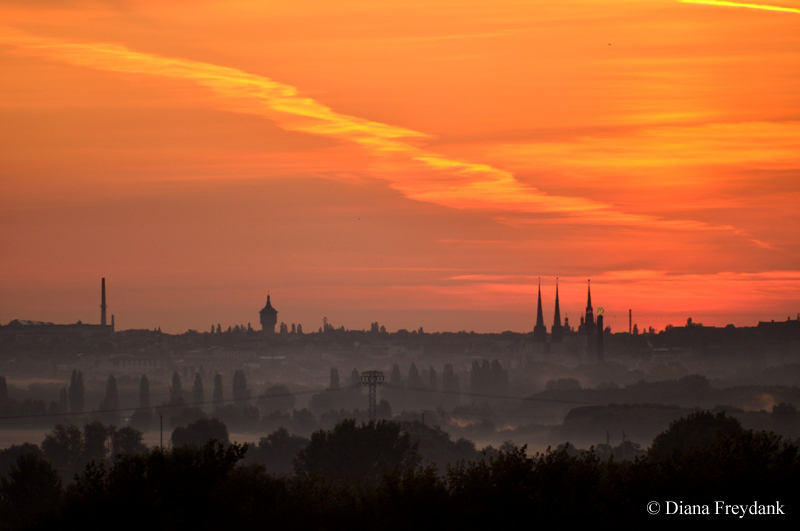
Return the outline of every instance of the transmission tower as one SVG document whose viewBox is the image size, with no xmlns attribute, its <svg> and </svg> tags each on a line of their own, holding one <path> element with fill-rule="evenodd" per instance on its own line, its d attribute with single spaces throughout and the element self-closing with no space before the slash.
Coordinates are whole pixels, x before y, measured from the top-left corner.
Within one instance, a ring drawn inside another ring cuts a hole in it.
<svg viewBox="0 0 800 531">
<path fill-rule="evenodd" d="M 383 372 L 374 370 L 372 371 L 366 371 L 361 373 L 360 385 L 364 386 L 365 385 L 369 387 L 369 417 L 370 421 L 375 421 L 377 408 L 376 399 L 376 387 L 379 385 L 385 385 Z"/>
</svg>

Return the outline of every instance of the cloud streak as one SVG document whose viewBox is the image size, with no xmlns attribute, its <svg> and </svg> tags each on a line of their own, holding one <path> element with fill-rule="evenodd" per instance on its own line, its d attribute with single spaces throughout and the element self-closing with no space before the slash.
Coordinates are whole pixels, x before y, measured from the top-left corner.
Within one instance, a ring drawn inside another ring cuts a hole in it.
<svg viewBox="0 0 800 531">
<path fill-rule="evenodd" d="M 578 224 L 596 223 L 666 230 L 699 231 L 720 231 L 739 235 L 764 248 L 768 245 L 729 225 L 718 226 L 691 220 L 673 220 L 655 216 L 624 212 L 609 204 L 581 197 L 552 195 L 521 183 L 510 172 L 488 165 L 459 160 L 426 149 L 419 144 L 430 137 L 424 133 L 340 113 L 300 93 L 295 87 L 236 69 L 202 62 L 143 53 L 116 44 L 72 42 L 33 35 L 11 28 L 0 28 L 0 43 L 15 46 L 20 52 L 72 65 L 104 71 L 147 75 L 186 80 L 207 88 L 215 95 L 218 106 L 224 110 L 261 116 L 272 121 L 282 128 L 354 143 L 376 156 L 376 173 L 408 198 L 455 208 L 488 212 L 499 219 L 516 215 L 547 214 L 547 222 Z"/>
<path fill-rule="evenodd" d="M 726 7 L 748 8 L 753 9 L 774 11 L 795 13 L 796 14 L 800 14 L 800 9 L 796 8 L 759 4 L 744 3 L 712 0 L 678 0 L 682 3 L 696 4 Z"/>
</svg>

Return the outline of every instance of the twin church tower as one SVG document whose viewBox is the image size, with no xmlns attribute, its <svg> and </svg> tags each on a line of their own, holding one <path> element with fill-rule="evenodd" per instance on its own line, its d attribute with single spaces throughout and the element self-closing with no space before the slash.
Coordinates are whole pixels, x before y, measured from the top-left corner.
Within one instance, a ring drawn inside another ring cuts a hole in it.
<svg viewBox="0 0 800 531">
<path fill-rule="evenodd" d="M 568 319 L 565 321 L 565 326 L 561 324 L 560 308 L 558 286 L 558 279 L 556 279 L 556 291 L 554 317 L 553 324 L 551 328 L 550 339 L 551 343 L 559 343 L 563 341 L 564 335 L 564 328 L 568 326 Z M 539 279 L 538 294 L 538 303 L 536 324 L 533 331 L 533 341 L 536 343 L 543 343 L 547 342 L 547 330 L 544 322 L 541 291 L 541 282 Z M 595 324 L 593 307 L 592 306 L 590 282 L 588 288 L 587 304 L 584 318 L 582 319 L 579 331 L 587 333 L 591 337 L 595 334 Z"/>
</svg>

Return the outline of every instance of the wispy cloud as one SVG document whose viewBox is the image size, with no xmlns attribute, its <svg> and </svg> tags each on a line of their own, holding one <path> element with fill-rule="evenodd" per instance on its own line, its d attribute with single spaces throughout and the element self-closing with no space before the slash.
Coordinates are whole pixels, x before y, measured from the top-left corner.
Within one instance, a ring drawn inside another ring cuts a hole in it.
<svg viewBox="0 0 800 531">
<path fill-rule="evenodd" d="M 417 131 L 340 113 L 309 97 L 303 96 L 297 88 L 266 77 L 219 65 L 138 52 L 123 46 L 106 43 L 73 42 L 37 36 L 11 28 L 1 28 L 0 42 L 17 47 L 21 52 L 73 65 L 105 71 L 148 75 L 187 80 L 210 89 L 216 98 L 216 105 L 225 110 L 262 116 L 286 130 L 303 132 L 357 144 L 376 156 L 376 173 L 408 198 L 460 209 L 482 210 L 498 217 L 548 213 L 550 222 L 582 224 L 592 223 L 687 231 L 723 231 L 740 235 L 758 245 L 768 246 L 731 225 L 717 226 L 695 220 L 678 220 L 625 212 L 610 204 L 582 197 L 552 195 L 518 181 L 510 172 L 489 165 L 459 160 L 424 148 L 421 144 L 430 135 Z"/>
<path fill-rule="evenodd" d="M 710 0 L 678 0 L 682 3 L 697 4 L 725 7 L 731 7 L 755 9 L 764 10 L 786 12 L 800 14 L 800 9 L 796 8 L 778 6 L 763 4 L 757 4 Z"/>
</svg>

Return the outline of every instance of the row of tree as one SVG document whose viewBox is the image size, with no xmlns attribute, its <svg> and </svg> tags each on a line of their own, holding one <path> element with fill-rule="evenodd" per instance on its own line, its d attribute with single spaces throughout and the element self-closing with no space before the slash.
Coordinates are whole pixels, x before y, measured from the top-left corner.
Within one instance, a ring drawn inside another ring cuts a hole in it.
<svg viewBox="0 0 800 531">
<path fill-rule="evenodd" d="M 437 398 L 439 403 L 431 404 L 430 396 L 426 394 L 422 401 L 427 407 L 440 405 L 451 406 L 457 404 L 460 385 L 452 365 L 446 364 L 440 377 L 434 367 L 420 371 L 412 361 L 406 379 L 402 376 L 398 364 L 393 365 L 388 381 L 392 389 L 418 391 L 440 391 L 442 395 Z M 25 411 L 0 411 L 6 414 L 46 414 L 79 413 L 85 410 L 85 387 L 83 373 L 73 369 L 68 387 L 61 389 L 58 401 L 52 401 L 48 407 L 43 401 L 31 401 Z M 204 370 L 190 372 L 185 366 L 183 378 L 177 370 L 172 374 L 168 400 L 163 405 L 171 407 L 189 405 L 202 408 L 206 403 L 206 393 L 203 378 Z M 508 387 L 508 374 L 496 359 L 491 364 L 485 359 L 482 364 L 474 362 L 470 379 L 473 393 L 502 392 Z M 279 403 L 278 410 L 291 409 L 294 405 L 294 398 L 285 386 L 274 386 L 258 397 L 260 406 L 268 407 L 268 401 Z M 253 395 L 248 387 L 246 375 L 243 370 L 236 370 L 233 375 L 232 386 L 232 397 L 235 404 L 242 406 L 250 403 Z M 119 392 L 115 376 L 111 373 L 107 379 L 105 396 L 96 411 L 113 412 L 120 408 Z M 151 409 L 150 384 L 146 375 L 142 375 L 139 384 L 138 409 L 143 410 Z M 216 405 L 224 403 L 223 376 L 216 372 L 213 377 L 213 388 L 211 402 Z M 329 390 L 340 390 L 340 380 L 337 368 L 332 368 L 330 375 Z M 8 392 L 5 378 L 0 376 L 0 409 L 7 402 Z M 361 374 L 354 368 L 350 376 L 349 387 L 358 387 Z M 191 390 L 187 392 L 184 388 L 184 379 L 190 373 L 194 374 Z M 403 395 L 393 396 L 397 402 L 403 401 Z M 275 401 L 279 397 L 286 397 L 283 401 Z M 339 409 L 336 404 L 332 404 L 333 409 Z M 8 402 L 5 409 L 10 407 Z"/>
<path fill-rule="evenodd" d="M 85 410 L 85 387 L 83 373 L 78 370 L 73 370 L 68 387 L 61 388 L 58 400 L 50 403 L 49 407 L 41 400 L 30 401 L 29 414 L 44 414 L 79 413 Z M 202 373 L 196 371 L 190 394 L 183 389 L 183 379 L 177 371 L 173 373 L 169 390 L 169 400 L 163 404 L 170 406 L 180 406 L 189 403 L 196 406 L 203 406 L 206 402 Z M 232 397 L 235 404 L 243 405 L 251 401 L 251 391 L 248 386 L 244 370 L 238 370 L 233 373 L 232 390 Z M 111 374 L 107 378 L 105 396 L 98 406 L 97 411 L 104 412 L 115 411 L 120 408 L 119 392 L 115 376 Z M 15 404 L 9 394 L 6 378 L 0 375 L 0 413 L 7 415 L 20 414 L 20 411 L 13 411 Z M 151 405 L 149 380 L 146 375 L 141 375 L 139 386 L 138 407 L 142 409 L 149 409 Z M 223 377 L 217 372 L 213 379 L 212 403 L 221 405 L 224 401 Z"/>
<path fill-rule="evenodd" d="M 509 447 L 489 458 L 460 462 L 442 473 L 433 466 L 420 466 L 419 447 L 399 425 L 390 422 L 362 424 L 347 421 L 326 432 L 319 432 L 296 454 L 293 477 L 268 474 L 263 466 L 246 463 L 246 447 L 210 442 L 201 447 L 185 446 L 118 457 L 109 467 L 91 464 L 65 489 L 50 462 L 34 455 L 20 456 L 0 483 L 0 529 L 71 527 L 94 528 L 122 525 L 127 528 L 192 529 L 260 527 L 328 529 L 351 528 L 355 522 L 368 521 L 383 527 L 404 529 L 418 527 L 446 529 L 521 528 L 592 522 L 594 526 L 664 524 L 668 514 L 650 515 L 651 502 L 672 500 L 687 504 L 714 504 L 715 500 L 743 503 L 779 504 L 786 515 L 774 523 L 790 518 L 796 483 L 800 475 L 799 448 L 770 433 L 743 430 L 733 418 L 701 412 L 673 423 L 655 442 L 645 456 L 634 461 L 601 460 L 594 452 L 574 452 L 567 446 L 530 457 L 524 447 Z"/>
</svg>

